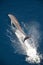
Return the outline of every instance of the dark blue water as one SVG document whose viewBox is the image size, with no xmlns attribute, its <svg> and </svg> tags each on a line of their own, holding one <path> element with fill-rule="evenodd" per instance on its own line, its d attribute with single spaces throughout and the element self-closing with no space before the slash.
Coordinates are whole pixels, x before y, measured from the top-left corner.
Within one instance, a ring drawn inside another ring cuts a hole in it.
<svg viewBox="0 0 43 65">
<path fill-rule="evenodd" d="M 9 12 L 10 13 L 16 16 L 20 23 L 22 21 L 26 22 L 33 21 L 38 21 L 36 22 L 40 23 L 40 31 L 42 35 L 43 31 L 43 0 L 0 0 L 0 65 L 33 65 L 31 64 L 30 64 L 24 61 L 25 57 L 25 56 L 17 54 L 14 54 L 14 50 L 12 46 L 11 45 L 10 39 L 6 36 L 6 30 L 8 29 L 8 25 L 10 25 L 10 20 L 8 16 Z M 42 39 L 39 45 L 40 45 L 40 48 L 39 49 L 42 54 L 43 52 L 43 34 L 42 37 L 41 35 Z M 43 62 L 42 64 L 43 60 L 42 59 L 42 63 L 41 61 L 40 65 L 43 65 Z"/>
</svg>

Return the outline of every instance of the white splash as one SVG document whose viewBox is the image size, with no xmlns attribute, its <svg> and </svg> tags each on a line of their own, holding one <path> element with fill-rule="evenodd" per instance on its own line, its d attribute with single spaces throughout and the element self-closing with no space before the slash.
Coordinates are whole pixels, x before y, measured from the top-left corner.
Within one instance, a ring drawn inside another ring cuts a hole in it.
<svg viewBox="0 0 43 65">
<path fill-rule="evenodd" d="M 25 40 L 25 42 L 23 43 L 22 35 L 25 38 L 25 34 L 21 33 L 19 30 L 13 27 L 11 24 L 11 30 L 10 31 L 8 29 L 7 32 L 10 32 L 10 36 L 8 35 L 10 38 L 11 41 L 12 41 L 14 49 L 17 49 L 15 50 L 16 51 L 16 53 L 20 53 L 25 55 L 27 55 L 26 59 L 25 59 L 27 62 L 29 62 L 29 63 L 40 63 L 41 60 L 41 56 L 37 50 L 38 46 L 40 46 L 38 44 L 40 39 L 40 33 L 39 33 L 39 25 L 36 25 L 36 23 L 34 24 L 33 22 L 31 25 L 30 24 L 28 25 L 27 26 L 25 24 L 23 24 L 25 29 L 26 29 L 27 33 L 28 36 L 31 35 L 29 39 Z M 15 35 L 18 37 L 16 38 Z M 14 34 L 16 34 L 14 35 Z M 17 39 L 17 38 L 19 38 Z M 21 39 L 22 39 L 22 40 Z M 18 41 L 19 40 L 19 41 Z"/>
</svg>

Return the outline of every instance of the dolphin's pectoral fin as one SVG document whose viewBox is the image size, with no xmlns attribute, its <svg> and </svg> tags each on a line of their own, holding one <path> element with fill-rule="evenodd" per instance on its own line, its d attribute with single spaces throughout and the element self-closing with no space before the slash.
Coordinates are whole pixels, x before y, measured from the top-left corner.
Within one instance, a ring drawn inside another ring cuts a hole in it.
<svg viewBox="0 0 43 65">
<path fill-rule="evenodd" d="M 30 38 L 30 36 L 29 38 L 28 36 L 24 38 L 24 41 Z"/>
</svg>

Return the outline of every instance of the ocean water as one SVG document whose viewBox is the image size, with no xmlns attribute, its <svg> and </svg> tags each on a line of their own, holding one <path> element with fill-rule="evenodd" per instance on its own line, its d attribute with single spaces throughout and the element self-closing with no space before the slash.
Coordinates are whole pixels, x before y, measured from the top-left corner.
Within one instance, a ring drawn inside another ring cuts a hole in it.
<svg viewBox="0 0 43 65">
<path fill-rule="evenodd" d="M 2 0 L 0 2 L 0 65 L 37 65 L 35 64 L 30 64 L 23 59 L 25 59 L 25 55 L 19 54 L 15 54 L 14 52 L 14 48 L 12 47 L 10 39 L 7 37 L 7 31 L 5 31 L 9 28 L 10 22 L 10 20 L 8 16 L 9 13 L 15 15 L 19 22 L 20 24 L 23 20 L 24 23 L 27 23 L 32 21 L 36 22 L 40 24 L 40 32 L 41 36 L 40 39 L 41 37 L 41 42 L 39 44 L 39 49 L 38 47 L 39 51 L 39 52 L 43 54 L 43 1 L 41 0 L 6 0 L 2 1 Z M 43 65 L 43 61 L 42 59 L 40 65 Z"/>
</svg>

